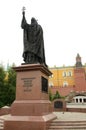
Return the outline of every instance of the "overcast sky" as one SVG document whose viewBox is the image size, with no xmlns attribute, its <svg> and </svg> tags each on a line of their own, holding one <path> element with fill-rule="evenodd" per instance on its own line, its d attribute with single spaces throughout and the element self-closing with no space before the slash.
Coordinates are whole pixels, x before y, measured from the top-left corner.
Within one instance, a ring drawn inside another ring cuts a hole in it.
<svg viewBox="0 0 86 130">
<path fill-rule="evenodd" d="M 63 66 L 64 63 L 67 66 L 71 66 L 75 64 L 75 58 L 78 52 L 82 58 L 82 63 L 85 64 L 86 62 L 86 0 L 6 0 L 1 0 L 0 3 L 0 63 L 2 63 L 6 65 L 7 63 L 12 64 L 13 62 L 17 65 L 19 65 L 24 62 L 23 61 L 22 55 L 23 51 L 23 31 L 21 28 L 22 11 L 22 7 L 25 6 L 26 8 L 26 18 L 28 23 L 30 23 L 31 17 L 35 17 L 38 21 L 38 23 L 42 26 L 44 34 L 45 53 L 46 59 L 46 63 L 50 66 L 55 66 L 53 65 L 59 66 Z"/>
</svg>

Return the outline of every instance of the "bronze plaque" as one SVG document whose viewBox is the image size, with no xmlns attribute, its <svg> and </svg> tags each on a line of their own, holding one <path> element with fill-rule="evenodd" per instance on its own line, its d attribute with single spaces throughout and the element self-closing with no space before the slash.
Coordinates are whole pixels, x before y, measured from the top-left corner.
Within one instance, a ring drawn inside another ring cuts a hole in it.
<svg viewBox="0 0 86 130">
<path fill-rule="evenodd" d="M 42 88 L 42 92 L 48 93 L 48 80 L 46 78 L 42 77 L 41 76 Z"/>
</svg>

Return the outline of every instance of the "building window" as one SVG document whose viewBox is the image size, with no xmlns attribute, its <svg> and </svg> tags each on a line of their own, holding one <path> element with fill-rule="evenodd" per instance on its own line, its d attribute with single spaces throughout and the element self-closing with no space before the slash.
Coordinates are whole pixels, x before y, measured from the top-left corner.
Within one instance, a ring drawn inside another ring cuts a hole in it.
<svg viewBox="0 0 86 130">
<path fill-rule="evenodd" d="M 83 99 L 84 103 L 86 103 L 86 99 Z"/>
<path fill-rule="evenodd" d="M 64 87 L 68 86 L 68 82 L 66 81 L 64 82 L 63 83 L 63 87 Z"/>
<path fill-rule="evenodd" d="M 71 76 L 70 77 L 72 76 L 72 72 L 70 70 L 67 74 L 67 76 Z"/>
<path fill-rule="evenodd" d="M 51 89 L 54 85 L 53 82 L 49 82 L 49 86 Z"/>
<path fill-rule="evenodd" d="M 80 103 L 82 103 L 82 99 L 80 97 Z"/>
<path fill-rule="evenodd" d="M 66 77 L 66 72 L 63 72 L 63 77 Z"/>
<path fill-rule="evenodd" d="M 78 103 L 78 99 L 76 97 L 76 103 Z"/>
</svg>

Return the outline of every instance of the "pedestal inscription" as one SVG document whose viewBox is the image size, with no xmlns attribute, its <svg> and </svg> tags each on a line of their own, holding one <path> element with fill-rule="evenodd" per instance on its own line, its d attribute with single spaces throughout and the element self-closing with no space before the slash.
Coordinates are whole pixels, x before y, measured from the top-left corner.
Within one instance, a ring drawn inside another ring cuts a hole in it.
<svg viewBox="0 0 86 130">
<path fill-rule="evenodd" d="M 21 78 L 22 81 L 23 79 L 23 84 L 24 90 L 25 92 L 30 91 L 32 90 L 33 82 L 34 79 L 37 79 L 34 77 L 30 78 Z"/>
</svg>

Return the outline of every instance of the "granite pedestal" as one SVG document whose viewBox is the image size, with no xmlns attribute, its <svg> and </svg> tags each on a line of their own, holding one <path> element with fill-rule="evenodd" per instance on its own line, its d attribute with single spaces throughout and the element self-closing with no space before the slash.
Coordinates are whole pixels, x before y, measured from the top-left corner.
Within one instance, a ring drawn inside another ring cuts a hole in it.
<svg viewBox="0 0 86 130">
<path fill-rule="evenodd" d="M 43 65 L 37 64 L 29 64 L 27 65 L 22 65 L 18 67 L 14 67 L 14 69 L 17 73 L 16 86 L 16 98 L 11 107 L 11 117 L 7 118 L 5 121 L 4 126 L 4 130 L 13 130 L 11 129 L 18 130 L 46 130 L 47 128 L 47 122 L 50 122 L 57 117 L 53 114 L 52 105 L 51 107 L 51 102 L 49 101 L 48 88 L 48 78 L 51 74 L 51 73 L 47 67 Z"/>
</svg>

